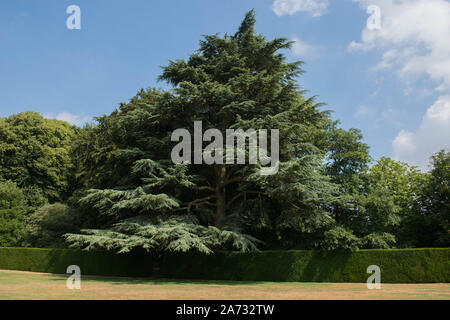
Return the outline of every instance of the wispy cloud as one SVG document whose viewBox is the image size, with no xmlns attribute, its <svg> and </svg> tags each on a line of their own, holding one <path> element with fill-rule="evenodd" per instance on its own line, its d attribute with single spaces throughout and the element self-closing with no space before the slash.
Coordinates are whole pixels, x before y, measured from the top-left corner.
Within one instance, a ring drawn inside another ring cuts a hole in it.
<svg viewBox="0 0 450 320">
<path fill-rule="evenodd" d="M 89 123 L 93 121 L 93 117 L 77 115 L 67 112 L 61 112 L 57 114 L 51 113 L 45 113 L 43 116 L 46 118 L 55 119 L 68 122 L 69 123 L 73 125 L 79 126 L 83 126 L 84 124 Z"/>
<path fill-rule="evenodd" d="M 371 117 L 374 113 L 374 111 L 365 105 L 360 105 L 356 110 L 355 117 L 359 119 L 365 119 Z"/>
<path fill-rule="evenodd" d="M 274 0 L 272 7 L 273 11 L 279 16 L 286 15 L 292 15 L 298 12 L 306 12 L 310 13 L 314 17 L 318 17 L 324 14 L 329 4 L 329 0 Z"/>
<path fill-rule="evenodd" d="M 321 51 L 319 46 L 309 44 L 304 41 L 303 41 L 297 37 L 293 37 L 292 40 L 294 43 L 292 46 L 292 53 L 297 56 L 301 58 L 315 59 L 315 58 L 319 57 Z"/>
</svg>

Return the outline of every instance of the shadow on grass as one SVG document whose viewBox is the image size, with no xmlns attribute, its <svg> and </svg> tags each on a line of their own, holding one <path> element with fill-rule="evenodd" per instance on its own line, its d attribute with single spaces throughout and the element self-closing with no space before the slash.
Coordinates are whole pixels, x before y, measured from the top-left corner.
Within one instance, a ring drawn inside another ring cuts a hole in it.
<svg viewBox="0 0 450 320">
<path fill-rule="evenodd" d="M 80 279 L 84 282 L 91 283 L 97 282 L 108 283 L 112 285 L 133 285 L 137 284 L 150 285 L 219 285 L 225 285 L 229 286 L 236 285 L 259 285 L 264 284 L 269 282 L 255 281 L 238 281 L 216 280 L 200 280 L 178 279 L 152 278 L 128 278 L 101 276 L 96 276 L 82 275 Z M 69 275 L 53 274 L 48 274 L 49 278 L 48 281 L 65 281 Z"/>
</svg>

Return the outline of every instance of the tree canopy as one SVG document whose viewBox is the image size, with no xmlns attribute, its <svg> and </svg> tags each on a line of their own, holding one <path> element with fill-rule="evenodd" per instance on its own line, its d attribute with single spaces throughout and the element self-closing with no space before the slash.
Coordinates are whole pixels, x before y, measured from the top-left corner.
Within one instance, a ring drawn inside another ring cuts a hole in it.
<svg viewBox="0 0 450 320">
<path fill-rule="evenodd" d="M 72 160 L 70 156 L 71 144 L 75 136 L 75 130 L 66 122 L 42 117 L 39 113 L 28 111 L 5 118 L 0 118 L 0 181 L 12 180 L 19 187 L 26 190 L 33 195 L 40 194 L 51 201 L 65 199 L 70 193 L 70 184 L 72 176 Z"/>
</svg>

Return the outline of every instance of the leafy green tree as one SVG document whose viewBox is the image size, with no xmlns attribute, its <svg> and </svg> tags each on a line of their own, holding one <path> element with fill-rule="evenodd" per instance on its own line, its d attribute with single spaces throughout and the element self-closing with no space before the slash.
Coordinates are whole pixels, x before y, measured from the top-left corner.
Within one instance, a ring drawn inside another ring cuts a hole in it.
<svg viewBox="0 0 450 320">
<path fill-rule="evenodd" d="M 348 131 L 338 127 L 339 121 L 330 123 L 328 139 L 326 141 L 327 161 L 325 169 L 325 173 L 330 177 L 331 181 L 339 186 L 340 196 L 336 198 L 330 209 L 337 224 L 343 227 L 352 227 L 350 222 L 358 211 L 358 204 L 360 200 L 362 191 L 361 187 L 363 184 L 362 175 L 367 172 L 369 163 L 371 160 L 369 153 L 369 146 L 362 141 L 363 139 L 362 133 L 358 130 L 353 128 Z"/>
<path fill-rule="evenodd" d="M 400 207 L 396 201 L 395 195 L 398 191 L 395 186 L 389 187 L 389 179 L 392 178 L 390 169 L 390 165 L 397 164 L 389 159 L 382 159 L 365 172 L 359 172 L 356 177 L 345 180 L 353 183 L 340 185 L 347 192 L 343 198 L 348 201 L 343 204 L 339 202 L 335 208 L 335 213 L 339 212 L 337 219 L 339 224 L 352 231 L 360 240 L 359 245 L 363 248 L 384 248 L 391 247 L 396 244 L 396 238 L 394 232 L 401 222 Z"/>
<path fill-rule="evenodd" d="M 88 191 L 80 201 L 82 207 L 96 211 L 108 220 L 107 230 L 85 230 L 83 234 L 67 234 L 67 240 L 75 245 L 91 248 L 103 248 L 129 251 L 137 247 L 149 249 L 187 251 L 193 249 L 208 253 L 219 247 L 247 250 L 254 249 L 258 238 L 271 245 L 290 245 L 306 240 L 306 235 L 331 226 L 334 222 L 327 209 L 336 197 L 338 189 L 323 172 L 323 151 L 320 147 L 326 137 L 330 121 L 327 113 L 320 111 L 313 98 L 305 99 L 294 79 L 302 73 L 301 62 L 288 63 L 279 50 L 289 48 L 292 43 L 283 38 L 269 41 L 254 31 L 255 19 L 253 11 L 247 14 L 235 35 L 207 36 L 201 41 L 199 50 L 185 60 L 171 61 L 159 78 L 174 86 L 170 91 L 143 90 L 127 104 L 123 104 L 109 116 L 97 118 L 98 126 L 87 129 L 84 140 L 78 142 L 76 147 L 86 151 L 79 160 L 79 176 L 92 181 L 101 188 Z M 276 175 L 260 175 L 261 163 L 244 165 L 232 164 L 174 164 L 171 160 L 171 151 L 175 144 L 171 140 L 171 133 L 180 127 L 193 132 L 194 121 L 202 121 L 204 131 L 211 128 L 218 129 L 226 137 L 226 129 L 279 129 L 279 170 Z"/>
<path fill-rule="evenodd" d="M 418 214 L 410 218 L 410 230 L 414 235 L 415 245 L 422 247 L 448 247 L 450 244 L 450 233 L 449 229 L 450 213 L 450 193 L 449 189 L 450 179 L 450 152 L 442 150 L 431 157 L 431 162 L 432 168 L 418 198 L 419 205 Z"/>
<path fill-rule="evenodd" d="M 0 182 L 0 247 L 21 246 L 25 235 L 25 226 L 24 222 L 26 210 L 26 207 L 23 194 L 14 182 L 8 181 L 4 182 Z"/>
<path fill-rule="evenodd" d="M 60 203 L 56 203 L 54 204 L 48 204 L 41 207 L 34 212 L 27 218 L 26 225 L 27 236 L 26 239 L 28 245 L 35 247 L 44 247 L 54 248 L 67 247 L 67 244 L 63 238 L 62 235 L 69 232 L 77 232 L 81 223 L 79 220 L 80 217 L 78 211 Z"/>
<path fill-rule="evenodd" d="M 375 178 L 374 171 L 378 171 L 381 160 L 369 170 L 369 164 L 371 160 L 369 153 L 369 146 L 363 142 L 362 132 L 353 128 L 348 131 L 338 127 L 339 122 L 333 122 L 330 126 L 330 133 L 327 145 L 327 163 L 325 171 L 332 181 L 339 186 L 340 194 L 330 209 L 337 226 L 324 233 L 325 238 L 324 242 L 325 246 L 334 249 L 344 249 L 353 250 L 357 248 L 390 248 L 396 244 L 396 237 L 391 233 L 393 227 L 399 223 L 398 211 L 399 207 L 395 205 L 391 192 L 385 190 L 379 177 Z"/>
<path fill-rule="evenodd" d="M 50 201 L 54 201 L 66 197 L 70 191 L 70 186 L 72 163 L 69 153 L 71 143 L 74 137 L 74 131 L 68 123 L 56 120 L 43 118 L 40 114 L 33 112 L 24 112 L 5 118 L 0 118 L 0 180 L 13 180 L 21 189 L 38 188 L 44 197 Z"/>
<path fill-rule="evenodd" d="M 414 203 L 418 198 L 420 190 L 426 181 L 426 175 L 421 172 L 418 168 L 399 161 L 396 161 L 386 157 L 382 157 L 375 165 L 371 167 L 369 174 L 369 179 L 374 182 L 381 185 L 390 192 L 396 205 L 401 208 L 403 217 L 407 216 L 409 210 L 413 210 Z"/>
<path fill-rule="evenodd" d="M 407 247 L 413 246 L 414 239 L 417 237 L 412 231 L 410 227 L 411 222 L 416 218 L 420 210 L 420 205 L 418 201 L 423 188 L 427 180 L 427 176 L 417 168 L 402 162 L 393 160 L 389 158 L 382 157 L 370 170 L 366 177 L 371 189 L 384 196 L 378 197 L 378 202 L 381 206 L 383 199 L 385 209 L 384 211 L 379 208 L 375 212 L 386 212 L 385 216 L 380 216 L 380 221 L 384 221 L 384 225 L 383 229 L 377 228 L 378 232 L 387 232 L 396 236 L 398 246 Z M 376 224 L 381 227 L 380 223 Z"/>
<path fill-rule="evenodd" d="M 324 238 L 318 245 L 318 247 L 327 250 L 345 250 L 354 251 L 360 247 L 361 241 L 358 237 L 353 234 L 353 232 L 340 226 L 338 226 L 328 230 L 324 232 Z"/>
<path fill-rule="evenodd" d="M 348 131 L 337 127 L 340 122 L 333 122 L 330 127 L 330 133 L 327 140 L 327 161 L 326 172 L 334 183 L 338 184 L 344 192 L 350 192 L 358 191 L 361 182 L 359 176 L 368 170 L 368 166 L 371 160 L 369 153 L 369 146 L 362 141 L 363 137 L 360 130 L 352 128 Z"/>
<path fill-rule="evenodd" d="M 389 233 L 379 232 L 375 232 L 365 236 L 360 239 L 360 243 L 359 246 L 366 249 L 388 249 L 394 247 L 397 242 L 397 240 L 395 236 Z"/>
</svg>

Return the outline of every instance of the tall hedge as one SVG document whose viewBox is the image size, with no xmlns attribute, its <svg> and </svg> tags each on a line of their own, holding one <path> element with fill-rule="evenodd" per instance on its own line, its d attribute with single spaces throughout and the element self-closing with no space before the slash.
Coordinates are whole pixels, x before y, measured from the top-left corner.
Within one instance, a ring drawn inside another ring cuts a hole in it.
<svg viewBox="0 0 450 320">
<path fill-rule="evenodd" d="M 449 256 L 450 248 L 432 248 L 434 249 L 374 250 L 362 250 L 346 253 L 311 251 L 269 251 L 246 253 L 222 252 L 209 256 L 195 253 L 185 254 L 172 254 L 165 256 L 161 268 L 164 277 L 173 278 L 224 280 L 271 281 L 326 282 L 345 282 L 364 283 L 370 275 L 366 272 L 369 265 L 376 265 L 381 268 L 381 283 L 441 283 L 450 282 L 450 265 Z"/>
<path fill-rule="evenodd" d="M 135 277 L 144 276 L 151 276 L 153 267 L 153 260 L 151 256 L 143 253 L 125 254 L 116 254 L 112 252 L 100 251 L 88 251 L 65 249 L 48 249 L 26 248 L 0 248 L 0 269 L 40 272 L 50 273 L 65 274 L 69 265 L 79 265 L 82 275 L 125 276 Z"/>
<path fill-rule="evenodd" d="M 227 252 L 219 252 L 209 256 L 197 253 L 167 254 L 160 263 L 161 275 L 166 278 L 217 280 L 274 281 L 325 282 L 345 282 L 364 283 L 369 276 L 366 272 L 368 266 L 375 265 L 380 266 L 382 283 L 450 283 L 450 248 L 432 248 L 434 249 L 362 250 L 346 253 L 342 252 L 298 251 L 267 251 L 247 253 Z M 64 274 L 68 265 L 79 265 L 83 275 L 130 276 L 151 276 L 155 259 L 144 251 L 131 254 L 119 255 L 112 252 L 59 249 L 0 248 L 0 269 L 18 270 Z"/>
</svg>

